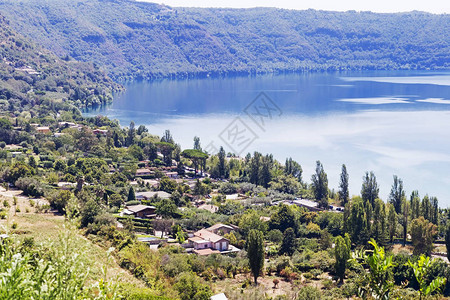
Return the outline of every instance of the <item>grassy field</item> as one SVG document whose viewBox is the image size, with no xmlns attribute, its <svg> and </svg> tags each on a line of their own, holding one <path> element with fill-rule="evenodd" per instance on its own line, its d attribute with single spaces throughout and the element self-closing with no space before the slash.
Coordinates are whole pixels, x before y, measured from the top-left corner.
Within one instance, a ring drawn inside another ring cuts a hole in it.
<svg viewBox="0 0 450 300">
<path fill-rule="evenodd" d="M 5 199 L 9 204 L 9 212 L 7 218 L 0 220 L 0 232 L 15 235 L 18 240 L 22 240 L 28 237 L 33 237 L 35 244 L 40 244 L 49 245 L 59 243 L 63 239 L 69 237 L 70 244 L 74 251 L 81 253 L 85 265 L 90 267 L 90 280 L 97 280 L 102 277 L 102 268 L 106 266 L 108 279 L 119 283 L 128 283 L 138 288 L 143 288 L 146 286 L 131 274 L 120 267 L 113 257 L 107 255 L 107 250 L 93 243 L 84 237 L 79 230 L 62 216 L 52 213 L 37 213 L 36 204 L 38 200 L 18 195 L 21 192 L 7 191 L 2 190 L 0 198 L 0 204 L 3 208 Z M 14 205 L 13 195 L 17 200 L 17 205 Z M 16 212 L 16 208 L 19 208 L 20 212 Z M 45 199 L 40 201 L 45 203 Z"/>
</svg>

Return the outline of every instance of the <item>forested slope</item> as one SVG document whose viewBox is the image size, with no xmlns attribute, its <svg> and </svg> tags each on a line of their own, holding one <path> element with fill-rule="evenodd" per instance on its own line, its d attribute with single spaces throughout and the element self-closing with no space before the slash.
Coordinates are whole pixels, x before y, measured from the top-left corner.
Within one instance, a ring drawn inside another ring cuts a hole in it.
<svg viewBox="0 0 450 300">
<path fill-rule="evenodd" d="M 108 102 L 112 100 L 112 91 L 120 89 L 119 85 L 113 82 L 108 76 L 92 63 L 88 63 L 62 59 L 42 47 L 31 42 L 10 28 L 9 23 L 4 17 L 0 15 L 0 110 L 15 113 L 24 112 L 31 113 L 43 108 L 38 106 L 44 103 L 56 108 L 66 102 L 80 107 L 84 107 Z"/>
<path fill-rule="evenodd" d="M 332 12 L 311 10 L 301 11 L 268 8 L 238 9 L 171 8 L 161 5 L 124 0 L 76 0 L 72 1 L 54 0 L 0 0 L 0 11 L 8 18 L 15 29 L 62 57 L 69 55 L 78 60 L 95 62 L 105 67 L 109 74 L 117 79 L 132 78 L 145 78 L 233 73 L 249 73 L 281 71 L 357 69 L 437 69 L 450 67 L 450 16 L 418 12 L 391 14 L 380 14 L 368 12 Z"/>
</svg>

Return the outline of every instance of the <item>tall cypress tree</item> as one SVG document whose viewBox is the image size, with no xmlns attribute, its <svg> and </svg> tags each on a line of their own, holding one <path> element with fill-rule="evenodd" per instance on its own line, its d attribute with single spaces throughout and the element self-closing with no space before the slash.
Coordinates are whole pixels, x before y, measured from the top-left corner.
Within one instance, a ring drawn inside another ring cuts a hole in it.
<svg viewBox="0 0 450 300">
<path fill-rule="evenodd" d="M 339 198 L 341 202 L 341 205 L 345 206 L 349 199 L 349 192 L 348 183 L 349 177 L 345 163 L 344 165 L 343 163 L 340 177 L 339 192 Z"/>
<path fill-rule="evenodd" d="M 335 265 L 335 269 L 336 273 L 340 279 L 341 284 L 342 283 L 344 279 L 345 275 L 345 270 L 346 270 L 351 253 L 351 243 L 348 234 L 346 234 L 344 239 L 341 235 L 336 238 L 335 249 L 335 256 L 336 260 Z"/>
<path fill-rule="evenodd" d="M 366 172 L 364 177 L 363 178 L 363 182 L 361 192 L 361 196 L 364 201 L 369 201 L 373 206 L 375 199 L 379 197 L 379 188 L 377 183 L 375 174 L 372 172 Z"/>
<path fill-rule="evenodd" d="M 257 285 L 257 280 L 264 266 L 264 241 L 263 234 L 260 230 L 251 229 L 248 235 L 247 242 L 247 256 L 249 260 L 249 264 L 254 278 L 255 285 Z"/>
<path fill-rule="evenodd" d="M 328 206 L 328 183 L 327 174 L 326 174 L 320 161 L 316 161 L 316 173 L 312 175 L 312 186 L 314 193 L 315 198 L 318 203 L 319 203 L 319 207 L 327 208 Z"/>
<path fill-rule="evenodd" d="M 390 202 L 394 207 L 397 214 L 400 214 L 402 210 L 402 203 L 404 198 L 405 200 L 405 192 L 403 188 L 403 181 L 395 175 L 393 177 L 394 181 L 392 186 L 391 189 L 389 199 Z"/>
<path fill-rule="evenodd" d="M 133 201 L 136 200 L 134 188 L 131 186 L 129 190 L 128 196 L 127 200 L 129 201 Z"/>
</svg>

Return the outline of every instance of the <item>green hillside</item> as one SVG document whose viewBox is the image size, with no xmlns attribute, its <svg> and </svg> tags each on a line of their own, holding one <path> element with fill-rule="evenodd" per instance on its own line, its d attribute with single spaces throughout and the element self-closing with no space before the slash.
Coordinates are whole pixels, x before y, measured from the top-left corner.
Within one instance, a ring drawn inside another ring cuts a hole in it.
<svg viewBox="0 0 450 300">
<path fill-rule="evenodd" d="M 46 103 L 58 110 L 62 103 L 67 102 L 81 108 L 112 101 L 112 91 L 122 88 L 111 79 L 91 63 L 78 62 L 67 58 L 64 60 L 28 40 L 10 28 L 9 23 L 4 17 L 0 15 L 0 102 L 1 110 L 13 113 L 28 112 L 32 109 L 36 110 L 39 104 Z"/>
<path fill-rule="evenodd" d="M 173 8 L 161 5 L 124 0 L 76 0 L 72 1 L 54 0 L 0 0 L 0 11 L 8 18 L 15 29 L 62 57 L 69 55 L 78 60 L 95 62 L 105 67 L 115 79 L 138 78 L 201 76 L 228 73 L 245 73 L 310 70 L 385 69 L 434 69 L 450 67 L 450 16 L 418 12 L 391 14 L 382 14 L 367 12 L 332 12 L 311 10 L 301 11 L 266 8 L 244 9 L 215 9 Z"/>
</svg>

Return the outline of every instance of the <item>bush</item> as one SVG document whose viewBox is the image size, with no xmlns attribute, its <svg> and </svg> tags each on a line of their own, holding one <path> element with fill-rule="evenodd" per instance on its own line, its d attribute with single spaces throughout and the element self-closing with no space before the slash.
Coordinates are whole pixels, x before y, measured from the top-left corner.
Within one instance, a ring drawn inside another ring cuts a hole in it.
<svg viewBox="0 0 450 300">
<path fill-rule="evenodd" d="M 15 182 L 15 186 L 23 191 L 24 194 L 30 196 L 35 197 L 39 197 L 44 195 L 44 190 L 41 182 L 38 180 L 34 178 L 26 177 L 21 177 Z"/>
<path fill-rule="evenodd" d="M 322 295 L 320 290 L 314 287 L 310 286 L 306 286 L 301 289 L 300 290 L 297 296 L 297 299 L 308 300 L 318 300 L 322 299 Z"/>
<path fill-rule="evenodd" d="M 200 278 L 192 272 L 184 272 L 178 276 L 175 283 L 174 288 L 179 294 L 181 300 L 209 300 L 212 295 L 210 288 L 206 285 L 202 283 Z"/>
<path fill-rule="evenodd" d="M 220 187 L 218 191 L 223 194 L 233 194 L 237 192 L 237 186 L 231 183 L 228 182 L 224 182 Z"/>
</svg>

